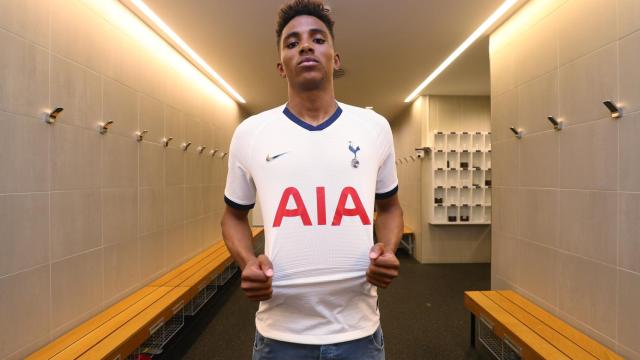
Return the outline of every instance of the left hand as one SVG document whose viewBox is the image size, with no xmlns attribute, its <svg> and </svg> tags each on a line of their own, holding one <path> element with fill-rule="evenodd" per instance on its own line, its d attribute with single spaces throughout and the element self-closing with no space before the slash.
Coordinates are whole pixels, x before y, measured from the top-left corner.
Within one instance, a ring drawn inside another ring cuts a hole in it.
<svg viewBox="0 0 640 360">
<path fill-rule="evenodd" d="M 378 287 L 387 288 L 393 279 L 399 275 L 399 260 L 391 250 L 385 250 L 384 243 L 376 243 L 371 249 L 369 254 L 370 260 L 370 264 L 366 274 L 368 282 Z"/>
</svg>

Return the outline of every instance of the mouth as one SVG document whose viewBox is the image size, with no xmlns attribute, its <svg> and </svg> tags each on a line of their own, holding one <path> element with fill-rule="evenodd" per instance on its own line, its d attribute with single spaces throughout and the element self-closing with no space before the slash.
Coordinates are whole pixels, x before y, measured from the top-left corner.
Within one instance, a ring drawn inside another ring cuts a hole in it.
<svg viewBox="0 0 640 360">
<path fill-rule="evenodd" d="M 319 62 L 319 61 L 312 57 L 304 57 L 298 62 L 298 66 L 312 66 L 320 63 Z"/>
</svg>

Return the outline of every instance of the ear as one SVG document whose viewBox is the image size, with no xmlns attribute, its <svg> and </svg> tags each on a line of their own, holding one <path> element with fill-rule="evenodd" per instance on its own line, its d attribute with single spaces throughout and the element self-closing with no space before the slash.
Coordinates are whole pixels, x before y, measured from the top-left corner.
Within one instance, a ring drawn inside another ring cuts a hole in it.
<svg viewBox="0 0 640 360">
<path fill-rule="evenodd" d="M 336 69 L 340 69 L 341 67 L 341 61 L 339 53 L 335 53 L 334 58 L 334 70 Z"/>
<path fill-rule="evenodd" d="M 276 67 L 280 76 L 283 78 L 286 78 L 286 72 L 285 72 L 283 64 L 280 62 L 279 61 L 276 65 Z"/>
</svg>

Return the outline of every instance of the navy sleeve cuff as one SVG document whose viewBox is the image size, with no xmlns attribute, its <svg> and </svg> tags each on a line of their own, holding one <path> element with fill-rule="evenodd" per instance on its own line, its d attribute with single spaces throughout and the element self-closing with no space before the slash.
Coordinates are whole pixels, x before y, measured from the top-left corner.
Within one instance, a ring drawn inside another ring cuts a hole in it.
<svg viewBox="0 0 640 360">
<path fill-rule="evenodd" d="M 398 191 L 398 185 L 396 185 L 393 189 L 384 193 L 376 193 L 375 197 L 376 199 L 377 200 L 386 199 L 391 197 L 397 193 Z"/>
<path fill-rule="evenodd" d="M 253 209 L 255 205 L 255 203 L 253 204 L 245 205 L 239 204 L 235 202 L 228 198 L 229 197 L 224 196 L 224 200 L 226 204 L 230 207 L 240 210 L 244 210 L 247 211 Z"/>
</svg>

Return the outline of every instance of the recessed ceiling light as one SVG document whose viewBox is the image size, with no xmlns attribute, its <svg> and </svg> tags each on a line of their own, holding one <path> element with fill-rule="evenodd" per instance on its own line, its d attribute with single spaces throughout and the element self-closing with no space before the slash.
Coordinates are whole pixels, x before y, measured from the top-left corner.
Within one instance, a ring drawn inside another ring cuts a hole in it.
<svg viewBox="0 0 640 360">
<path fill-rule="evenodd" d="M 247 102 L 215 71 L 185 42 L 159 17 L 141 0 L 120 0 L 120 2 L 128 8 L 144 22 L 161 36 L 171 45 L 175 48 L 189 61 L 193 64 L 210 79 L 212 79 L 237 101 L 241 103 Z M 132 4 L 135 8 L 131 8 Z"/>
<path fill-rule="evenodd" d="M 463 52 L 474 42 L 492 25 L 514 5 L 519 1 L 517 0 L 507 0 L 492 14 L 452 53 L 404 100 L 404 102 L 412 102 L 420 93 L 427 86 Z"/>
</svg>

